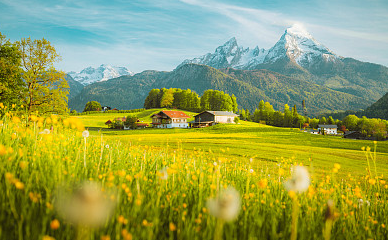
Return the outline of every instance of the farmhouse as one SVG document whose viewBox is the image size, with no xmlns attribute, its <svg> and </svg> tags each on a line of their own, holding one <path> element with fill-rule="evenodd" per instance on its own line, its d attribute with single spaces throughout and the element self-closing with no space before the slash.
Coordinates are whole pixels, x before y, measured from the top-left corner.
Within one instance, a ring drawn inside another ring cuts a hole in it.
<svg viewBox="0 0 388 240">
<path fill-rule="evenodd" d="M 320 124 L 319 123 L 318 128 L 319 133 L 323 134 L 327 134 L 336 135 L 337 133 L 337 129 L 338 129 L 337 125 L 328 125 Z"/>
<path fill-rule="evenodd" d="M 238 115 L 232 112 L 224 111 L 205 111 L 201 113 L 195 116 L 194 115 L 195 119 L 194 121 L 190 122 L 190 126 L 195 128 L 212 126 L 218 123 L 234 123 L 234 118 L 238 116 Z"/>
<path fill-rule="evenodd" d="M 181 111 L 160 111 L 160 112 L 151 116 L 152 118 L 152 123 L 153 127 L 158 128 L 188 128 L 189 126 L 187 120 L 187 119 L 191 117 Z"/>
</svg>

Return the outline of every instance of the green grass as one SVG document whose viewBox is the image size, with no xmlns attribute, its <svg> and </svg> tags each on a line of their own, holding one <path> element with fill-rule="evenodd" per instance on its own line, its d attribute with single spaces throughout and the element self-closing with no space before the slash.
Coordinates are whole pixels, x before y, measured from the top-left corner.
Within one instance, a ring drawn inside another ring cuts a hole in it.
<svg viewBox="0 0 388 240">
<path fill-rule="evenodd" d="M 297 161 L 313 167 L 319 172 L 330 171 L 334 163 L 340 163 L 350 173 L 360 175 L 364 174 L 367 166 L 365 152 L 360 149 L 368 146 L 374 149 L 374 141 L 345 139 L 339 136 L 330 136 L 314 135 L 302 132 L 296 129 L 274 127 L 251 122 L 242 121 L 238 124 L 222 124 L 207 128 L 197 129 L 156 129 L 150 128 L 138 130 L 113 130 L 101 125 L 110 116 L 102 115 L 83 116 L 81 119 L 86 127 L 96 136 L 102 134 L 106 137 L 136 144 L 163 147 L 168 144 L 170 148 L 175 149 L 179 147 L 190 152 L 195 148 L 216 153 L 225 157 L 243 159 L 247 160 L 251 158 L 259 159 L 263 161 L 276 162 L 281 158 L 293 158 Z M 388 175 L 388 141 L 379 141 L 377 145 L 377 163 L 379 174 Z M 149 122 L 152 114 L 160 110 L 155 109 L 133 114 L 145 122 Z"/>
<path fill-rule="evenodd" d="M 160 240 L 201 239 L 227 240 L 236 239 L 290 239 L 293 232 L 298 239 L 324 239 L 323 232 L 330 239 L 385 239 L 388 234 L 388 186 L 386 177 L 377 176 L 386 171 L 386 142 L 378 142 L 377 165 L 375 170 L 373 158 L 368 166 L 364 153 L 359 148 L 363 145 L 373 146 L 372 142 L 360 142 L 333 137 L 309 135 L 294 129 L 277 128 L 246 122 L 239 125 L 220 125 L 204 129 L 149 129 L 130 131 L 115 131 L 104 129 L 98 132 L 99 116 L 91 116 L 61 120 L 54 116 L 47 118 L 19 118 L 8 112 L 0 121 L 0 240 L 107 240 L 156 239 Z M 301 190 L 292 184 L 309 180 L 306 176 L 293 177 L 293 167 L 302 163 L 309 166 L 305 169 L 311 174 L 311 182 Z M 217 203 L 221 193 L 232 186 L 236 191 L 234 198 L 227 198 Z M 92 136 L 83 135 L 82 119 L 91 130 Z M 225 213 L 230 213 L 231 202 L 236 215 L 227 222 Z M 291 177 L 291 189 L 286 189 L 285 184 Z M 333 201 L 334 208 L 327 208 L 328 199 Z M 218 204 L 209 205 L 209 199 Z M 92 188 L 84 182 L 94 183 Z M 346 148 L 340 148 L 343 141 Z"/>
</svg>

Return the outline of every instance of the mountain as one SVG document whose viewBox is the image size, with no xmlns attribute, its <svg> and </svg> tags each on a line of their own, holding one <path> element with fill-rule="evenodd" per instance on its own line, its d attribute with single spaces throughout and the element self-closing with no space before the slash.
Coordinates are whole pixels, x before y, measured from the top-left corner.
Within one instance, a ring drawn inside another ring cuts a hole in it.
<svg viewBox="0 0 388 240">
<path fill-rule="evenodd" d="M 362 113 L 363 116 L 366 116 L 370 118 L 378 118 L 387 119 L 388 121 L 388 91 L 385 95 L 376 102 L 367 108 Z"/>
<path fill-rule="evenodd" d="M 133 75 L 133 72 L 129 71 L 127 68 L 123 67 L 117 67 L 104 64 L 102 64 L 97 68 L 89 67 L 84 69 L 80 72 L 69 72 L 68 74 L 75 80 L 79 82 L 85 86 L 95 82 L 105 81 L 110 79 L 119 77 L 125 75 Z"/>
<path fill-rule="evenodd" d="M 238 46 L 236 38 L 232 38 L 223 45 L 217 48 L 213 54 L 209 53 L 200 57 L 190 60 L 186 60 L 181 64 L 186 64 L 191 63 L 207 65 L 218 69 L 223 68 L 230 68 L 248 70 L 256 69 L 260 64 L 271 64 L 283 59 L 291 60 L 301 67 L 308 67 L 312 66 L 317 62 L 325 61 L 328 62 L 334 62 L 337 60 L 342 58 L 335 54 L 326 47 L 314 39 L 308 32 L 298 25 L 294 25 L 293 27 L 287 29 L 278 42 L 271 48 L 269 50 L 261 49 L 257 46 L 253 49 Z"/>
<path fill-rule="evenodd" d="M 65 75 L 65 79 L 68 83 L 69 87 L 69 93 L 68 98 L 69 100 L 73 98 L 79 94 L 82 90 L 84 86 L 80 83 L 79 82 L 74 80 L 69 74 L 67 74 Z"/>
<path fill-rule="evenodd" d="M 150 90 L 154 88 L 173 88 L 190 89 L 201 95 L 205 90 L 210 89 L 220 90 L 236 96 L 239 106 L 245 108 L 253 109 L 257 108 L 259 101 L 262 100 L 268 101 L 277 109 L 283 109 L 285 102 L 291 106 L 296 105 L 300 107 L 302 100 L 306 100 L 307 106 L 310 114 L 315 114 L 323 110 L 346 109 L 359 109 L 360 107 L 365 107 L 372 103 L 356 96 L 332 90 L 322 86 L 289 77 L 273 72 L 266 70 L 243 70 L 227 69 L 219 70 L 205 65 L 191 64 L 185 64 L 170 72 L 147 71 L 131 76 L 124 76 L 103 82 L 99 82 L 86 86 L 79 95 L 69 101 L 69 106 L 81 112 L 88 101 L 99 101 L 102 105 L 106 105 L 120 109 L 126 109 L 139 108 L 143 107 L 144 101 Z"/>
<path fill-rule="evenodd" d="M 271 48 L 267 50 L 256 47 L 252 49 L 239 46 L 236 39 L 232 38 L 222 46 L 217 47 L 214 53 L 209 53 L 197 58 L 183 61 L 180 66 L 190 63 L 202 64 L 219 69 L 230 68 L 244 70 L 267 69 L 284 75 L 320 85 L 331 89 L 361 97 L 373 102 L 377 100 L 388 91 L 388 68 L 384 66 L 376 64 L 363 62 L 350 58 L 345 58 L 337 55 L 313 38 L 308 32 L 298 25 L 292 27 L 287 29 L 276 44 Z"/>
<path fill-rule="evenodd" d="M 101 82 L 96 82 L 83 88 L 79 95 L 69 100 L 69 107 L 78 111 L 82 111 L 88 101 L 98 101 L 104 106 L 109 106 L 113 108 L 124 109 L 129 109 L 142 108 L 144 104 L 145 99 L 155 82 L 164 78 L 168 74 L 167 72 L 151 71 L 146 71 L 133 75 L 134 76 L 127 75 Z"/>
</svg>

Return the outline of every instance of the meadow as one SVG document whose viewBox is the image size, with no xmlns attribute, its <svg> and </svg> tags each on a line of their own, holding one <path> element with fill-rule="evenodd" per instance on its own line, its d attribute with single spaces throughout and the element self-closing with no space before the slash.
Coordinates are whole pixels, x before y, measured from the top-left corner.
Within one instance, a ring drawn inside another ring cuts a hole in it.
<svg viewBox="0 0 388 240">
<path fill-rule="evenodd" d="M 388 142 L 357 141 L 328 136 L 315 136 L 292 129 L 275 128 L 255 123 L 243 122 L 238 125 L 221 125 L 204 129 L 149 129 L 122 131 L 106 129 L 104 122 L 115 117 L 101 114 L 66 118 L 55 116 L 42 117 L 32 116 L 18 116 L 4 110 L 0 125 L 0 239 L 102 239 L 266 239 L 387 239 L 388 204 L 386 175 L 388 160 Z M 142 121 L 149 121 L 150 112 L 142 112 Z"/>
</svg>

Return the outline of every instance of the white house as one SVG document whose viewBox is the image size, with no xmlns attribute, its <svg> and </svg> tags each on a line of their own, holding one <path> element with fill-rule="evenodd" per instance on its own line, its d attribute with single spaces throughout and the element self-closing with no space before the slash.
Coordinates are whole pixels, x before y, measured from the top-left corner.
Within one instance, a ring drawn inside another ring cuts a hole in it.
<svg viewBox="0 0 388 240">
<path fill-rule="evenodd" d="M 192 127 L 206 127 L 211 126 L 218 123 L 235 123 L 234 118 L 238 116 L 238 115 L 232 112 L 224 111 L 205 111 L 201 113 L 195 116 L 194 115 L 195 119 L 194 121 L 190 123 Z"/>
<path fill-rule="evenodd" d="M 160 112 L 151 116 L 152 118 L 152 123 L 153 127 L 158 128 L 189 128 L 189 126 L 187 120 L 187 119 L 191 117 L 181 111 L 160 111 Z"/>
<path fill-rule="evenodd" d="M 322 134 L 335 135 L 337 134 L 337 129 L 338 129 L 337 125 L 331 125 L 319 124 L 318 127 L 318 132 Z"/>
</svg>

